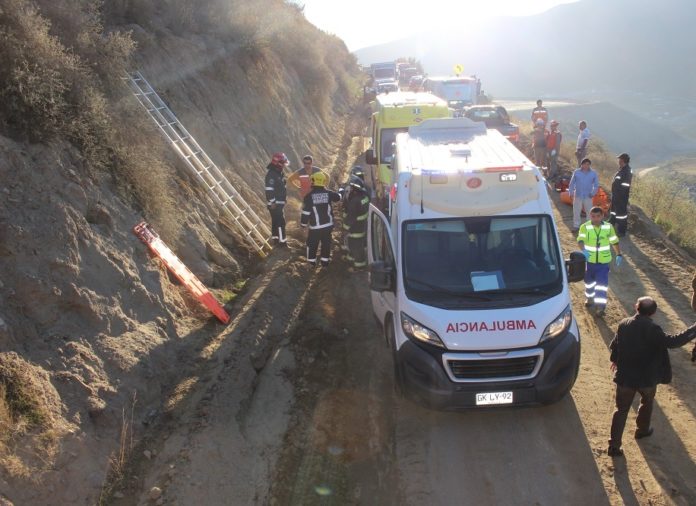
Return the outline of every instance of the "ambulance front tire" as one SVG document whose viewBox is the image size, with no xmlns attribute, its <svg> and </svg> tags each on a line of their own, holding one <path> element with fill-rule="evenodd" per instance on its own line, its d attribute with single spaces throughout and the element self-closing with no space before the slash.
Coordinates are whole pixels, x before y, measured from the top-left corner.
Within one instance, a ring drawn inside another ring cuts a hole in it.
<svg viewBox="0 0 696 506">
<path fill-rule="evenodd" d="M 389 348 L 392 361 L 394 377 L 394 390 L 398 397 L 404 397 L 405 392 L 404 385 L 403 374 L 397 358 L 394 324 L 392 315 L 387 315 L 384 326 L 385 339 Z"/>
</svg>

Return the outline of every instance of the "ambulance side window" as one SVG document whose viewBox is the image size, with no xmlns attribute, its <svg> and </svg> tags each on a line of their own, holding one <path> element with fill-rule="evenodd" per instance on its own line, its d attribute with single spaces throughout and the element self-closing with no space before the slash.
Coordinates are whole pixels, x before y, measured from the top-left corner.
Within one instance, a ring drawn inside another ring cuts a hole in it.
<svg viewBox="0 0 696 506">
<path fill-rule="evenodd" d="M 381 261 L 394 266 L 394 258 L 385 222 L 383 220 L 376 212 L 371 215 L 372 220 L 371 227 L 372 239 L 372 254 L 375 261 Z"/>
</svg>

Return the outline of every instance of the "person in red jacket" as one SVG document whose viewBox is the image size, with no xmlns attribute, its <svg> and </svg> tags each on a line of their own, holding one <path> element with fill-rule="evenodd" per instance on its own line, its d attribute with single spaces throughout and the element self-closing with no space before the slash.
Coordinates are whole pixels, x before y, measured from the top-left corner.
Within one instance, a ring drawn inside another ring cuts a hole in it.
<svg viewBox="0 0 696 506">
<path fill-rule="evenodd" d="M 548 178 L 553 179 L 558 176 L 558 166 L 557 162 L 560 150 L 562 139 L 562 134 L 558 131 L 559 121 L 553 120 L 549 123 L 550 129 L 547 134 L 546 146 L 547 160 L 549 170 L 548 173 Z"/>
</svg>

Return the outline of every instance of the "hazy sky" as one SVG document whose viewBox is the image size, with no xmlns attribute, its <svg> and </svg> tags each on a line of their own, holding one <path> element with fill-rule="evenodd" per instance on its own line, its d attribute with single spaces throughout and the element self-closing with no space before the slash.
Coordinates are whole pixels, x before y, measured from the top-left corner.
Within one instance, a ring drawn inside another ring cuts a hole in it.
<svg viewBox="0 0 696 506">
<path fill-rule="evenodd" d="M 570 3 L 578 0 L 430 0 L 419 2 L 399 0 L 296 0 L 296 3 L 304 4 L 306 18 L 324 31 L 335 34 L 343 39 L 351 51 L 369 46 L 403 38 L 415 33 L 432 29 L 455 27 L 459 18 L 463 27 L 472 22 L 471 17 L 487 17 L 501 15 L 519 16 L 536 14 L 563 3 Z"/>
</svg>

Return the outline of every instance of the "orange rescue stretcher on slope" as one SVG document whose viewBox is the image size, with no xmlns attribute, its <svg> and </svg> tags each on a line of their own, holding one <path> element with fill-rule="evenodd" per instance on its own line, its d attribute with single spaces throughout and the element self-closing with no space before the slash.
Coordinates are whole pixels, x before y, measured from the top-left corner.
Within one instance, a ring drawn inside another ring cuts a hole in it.
<svg viewBox="0 0 696 506">
<path fill-rule="evenodd" d="M 229 315 L 209 291 L 201 282 L 183 263 L 159 237 L 152 229 L 147 222 L 142 222 L 133 227 L 134 234 L 144 243 L 148 246 L 150 250 L 162 260 L 167 267 L 182 284 L 223 323 L 226 324 L 231 320 Z"/>
</svg>

